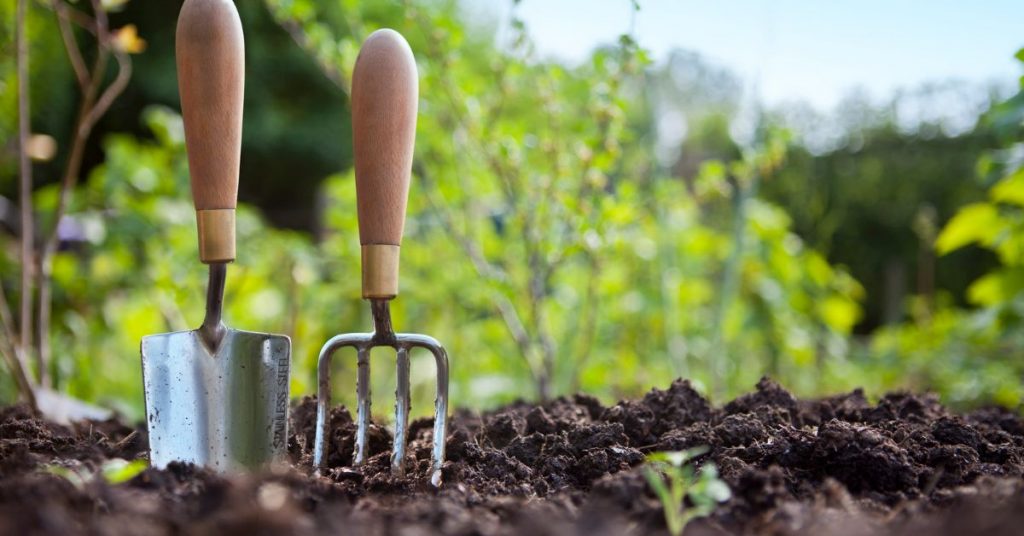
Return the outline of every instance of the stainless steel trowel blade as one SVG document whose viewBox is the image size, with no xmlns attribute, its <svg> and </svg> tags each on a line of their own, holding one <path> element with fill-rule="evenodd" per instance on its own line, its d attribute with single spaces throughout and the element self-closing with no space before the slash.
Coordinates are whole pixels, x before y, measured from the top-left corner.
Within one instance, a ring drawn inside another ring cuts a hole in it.
<svg viewBox="0 0 1024 536">
<path fill-rule="evenodd" d="M 285 456 L 287 444 L 290 356 L 290 339 L 286 336 L 227 329 L 218 351 L 212 354 L 204 344 L 196 330 L 153 335 L 143 338 L 141 345 L 143 375 L 151 464 L 160 469 L 173 461 L 193 463 L 221 471 L 253 469 Z"/>
</svg>

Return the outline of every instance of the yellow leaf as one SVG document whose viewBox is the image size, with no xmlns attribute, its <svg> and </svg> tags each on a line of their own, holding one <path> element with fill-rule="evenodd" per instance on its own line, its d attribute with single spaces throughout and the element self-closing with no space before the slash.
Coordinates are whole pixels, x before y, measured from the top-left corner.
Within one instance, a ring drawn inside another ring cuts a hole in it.
<svg viewBox="0 0 1024 536">
<path fill-rule="evenodd" d="M 1002 287 L 1002 279 L 999 273 L 990 273 L 976 280 L 969 286 L 967 294 L 969 302 L 976 305 L 989 306 L 997 303 L 1002 300 L 1003 296 Z"/>
<path fill-rule="evenodd" d="M 999 215 L 996 207 L 986 203 L 975 203 L 964 206 L 945 226 L 936 240 L 936 248 L 939 254 L 945 254 L 974 242 L 984 242 L 999 225 Z"/>
<path fill-rule="evenodd" d="M 860 308 L 857 303 L 851 300 L 836 296 L 829 296 L 822 301 L 819 306 L 819 313 L 827 325 L 838 332 L 843 333 L 849 333 L 860 317 L 861 313 Z"/>
<path fill-rule="evenodd" d="M 1000 180 L 992 189 L 990 195 L 994 201 L 1007 203 L 1024 206 L 1024 167 L 1022 169 Z"/>
<path fill-rule="evenodd" d="M 129 24 L 117 30 L 114 34 L 113 43 L 117 49 L 130 54 L 135 54 L 140 53 L 146 49 L 146 41 L 138 37 L 137 28 L 134 24 Z"/>
<path fill-rule="evenodd" d="M 1024 289 L 1024 271 L 1017 269 L 1005 269 L 987 274 L 972 283 L 967 290 L 968 301 L 975 305 L 992 306 L 1007 302 L 1013 298 Z"/>
</svg>

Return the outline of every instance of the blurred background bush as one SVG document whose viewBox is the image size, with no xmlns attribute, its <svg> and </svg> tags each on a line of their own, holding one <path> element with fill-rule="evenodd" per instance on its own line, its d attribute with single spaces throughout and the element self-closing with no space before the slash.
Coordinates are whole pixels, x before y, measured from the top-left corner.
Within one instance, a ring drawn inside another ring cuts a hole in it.
<svg viewBox="0 0 1024 536">
<path fill-rule="evenodd" d="M 828 115 L 801 104 L 777 106 L 746 98 L 739 76 L 682 49 L 653 62 L 629 22 L 579 62 L 541 55 L 515 1 L 498 18 L 480 18 L 480 5 L 452 1 L 256 0 L 238 3 L 246 37 L 247 74 L 237 259 L 228 279 L 226 320 L 232 325 L 293 337 L 293 396 L 313 393 L 317 349 L 334 333 L 370 329 L 370 318 L 359 298 L 359 263 L 347 98 L 349 77 L 360 42 L 374 29 L 391 26 L 407 36 L 418 58 L 421 98 L 415 164 L 402 267 L 402 294 L 394 306 L 398 329 L 432 334 L 447 345 L 453 362 L 452 398 L 458 406 L 487 407 L 516 398 L 547 398 L 581 390 L 609 399 L 636 395 L 682 375 L 718 401 L 748 389 L 765 373 L 805 396 L 863 387 L 871 396 L 892 389 L 936 390 L 952 405 L 1020 404 L 1024 389 L 1024 94 L 1015 83 L 973 90 L 951 82 L 898 93 L 882 105 L 853 94 Z M 206 271 L 198 262 L 173 56 L 174 25 L 181 2 L 17 0 L 24 8 L 32 116 L 27 148 L 32 164 L 31 336 L 22 332 L 23 258 L 20 236 L 16 23 L 0 27 L 0 278 L 5 364 L 0 400 L 10 403 L 19 396 L 13 362 L 25 363 L 28 380 L 138 418 L 142 405 L 138 341 L 145 334 L 192 328 L 201 322 Z M 924 112 L 907 121 L 905 110 L 935 110 L 969 91 L 978 111 L 954 128 Z M 433 363 L 421 355 L 412 363 L 416 414 L 431 411 Z M 337 359 L 336 392 L 342 402 L 354 399 L 354 359 Z M 393 390 L 393 363 L 382 354 L 376 358 L 375 391 Z M 666 120 L 686 125 L 682 137 L 665 136 Z M 0 5 L 3 20 L 17 22 L 14 1 Z"/>
</svg>

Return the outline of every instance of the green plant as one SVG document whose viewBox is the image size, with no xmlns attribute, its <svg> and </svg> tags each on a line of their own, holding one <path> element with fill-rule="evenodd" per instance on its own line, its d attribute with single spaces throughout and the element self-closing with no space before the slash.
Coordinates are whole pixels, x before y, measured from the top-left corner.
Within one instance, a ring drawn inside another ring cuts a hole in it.
<svg viewBox="0 0 1024 536">
<path fill-rule="evenodd" d="M 105 461 L 97 468 L 89 470 L 84 464 L 73 467 L 52 464 L 41 467 L 41 471 L 60 477 L 68 481 L 77 488 L 82 489 L 91 481 L 98 477 L 108 484 L 119 484 L 130 480 L 146 469 L 149 465 L 147 460 L 139 459 L 130 461 L 119 458 L 113 458 Z"/>
<path fill-rule="evenodd" d="M 344 91 L 361 38 L 379 26 L 401 30 L 416 51 L 421 77 L 417 149 L 402 264 L 402 298 L 393 307 L 396 327 L 429 333 L 446 344 L 452 359 L 452 398 L 461 406 L 484 408 L 532 393 L 544 397 L 582 390 L 607 399 L 633 396 L 680 375 L 725 397 L 750 388 L 766 371 L 804 394 L 834 387 L 820 383 L 821 372 L 846 359 L 850 329 L 859 316 L 860 285 L 795 236 L 788 213 L 754 196 L 750 183 L 756 177 L 774 180 L 773 169 L 785 163 L 788 137 L 772 131 L 751 147 L 702 162 L 695 176 L 679 181 L 655 164 L 646 56 L 628 34 L 595 52 L 575 67 L 537 57 L 524 24 L 512 19 L 507 46 L 496 44 L 490 29 L 470 22 L 455 2 L 265 1 L 276 18 Z M 142 403 L 137 342 L 146 334 L 194 328 L 201 312 L 205 272 L 195 259 L 195 234 L 180 119 L 171 109 L 153 105 L 144 109 L 137 134 L 109 134 L 101 141 L 103 158 L 67 197 L 67 219 L 83 232 L 75 245 L 53 254 L 53 333 L 55 388 L 139 417 Z M 228 279 L 226 319 L 231 325 L 291 335 L 293 342 L 292 394 L 312 393 L 318 348 L 331 334 L 371 328 L 358 291 L 359 256 L 352 171 L 340 168 L 323 180 L 317 235 L 271 228 L 252 205 L 239 206 L 239 259 Z M 434 380 L 429 356 L 413 355 L 413 411 L 430 411 Z M 17 288 L 17 240 L 0 233 L 0 290 Z M 335 400 L 351 403 L 353 361 L 348 353 L 337 362 Z M 348 136 L 305 139 L 300 144 L 325 155 L 347 150 Z M 44 210 L 55 210 L 62 195 L 58 184 L 36 187 L 33 201 Z M 283 122 L 251 127 L 247 110 L 246 129 L 270 140 L 293 136 Z M 374 392 L 391 391 L 386 372 L 374 373 Z M 0 382 L 0 395 L 9 401 L 14 393 L 10 382 Z M 160 50 L 158 35 L 149 34 L 153 54 Z M 147 72 L 139 55 L 137 74 Z"/>
<path fill-rule="evenodd" d="M 738 160 L 708 161 L 688 183 L 667 177 L 655 162 L 646 54 L 628 34 L 594 52 L 587 62 L 572 67 L 538 58 L 524 23 L 512 14 L 508 41 L 496 47 L 492 33 L 465 22 L 456 2 L 387 4 L 331 2 L 265 0 L 277 19 L 344 90 L 360 40 L 375 27 L 393 26 L 409 39 L 419 64 L 421 106 L 406 245 L 403 250 L 403 289 L 410 322 L 449 343 L 453 362 L 472 358 L 469 368 L 452 367 L 461 396 L 485 405 L 520 396 L 527 382 L 541 398 L 581 389 L 611 397 L 636 393 L 666 377 L 684 375 L 700 386 L 717 384 L 716 394 L 726 395 L 749 387 L 766 371 L 812 389 L 817 364 L 845 353 L 848 332 L 859 316 L 860 287 L 842 269 L 831 266 L 792 233 L 788 215 L 752 196 L 751 177 L 770 175 L 785 159 L 787 137 L 772 131 Z M 348 239 L 339 231 L 325 245 L 331 254 L 349 249 Z M 457 304 L 443 316 L 430 314 L 429 304 Z M 722 280 L 729 282 L 729 292 L 716 291 Z"/>
<path fill-rule="evenodd" d="M 949 293 L 938 293 L 932 300 L 925 291 L 908 302 L 909 321 L 884 327 L 876 331 L 866 345 L 855 347 L 848 360 L 829 364 L 825 371 L 825 383 L 833 384 L 840 378 L 870 385 L 877 391 L 888 389 L 934 390 L 942 394 L 946 403 L 961 407 L 995 403 L 1008 407 L 1019 407 L 1024 399 L 1024 366 L 1017 357 L 1024 342 L 1024 177 L 1024 84 L 1022 80 L 1021 91 L 1005 102 L 993 106 L 979 124 L 994 135 L 999 148 L 983 153 L 976 166 L 979 183 L 990 186 L 984 199 L 961 207 L 936 236 L 929 228 L 920 233 L 926 247 L 933 247 L 941 257 L 970 248 L 997 258 L 998 266 L 972 282 L 966 293 L 971 309 L 958 308 Z M 1016 56 L 1024 62 L 1024 49 Z"/>
<path fill-rule="evenodd" d="M 53 261 L 60 245 L 59 232 L 79 180 L 86 144 L 94 127 L 127 86 L 131 76 L 130 54 L 139 53 L 145 48 L 145 42 L 137 36 L 134 25 L 111 30 L 107 13 L 116 10 L 125 2 L 106 2 L 91 0 L 89 10 L 73 6 L 64 0 L 51 0 L 45 4 L 55 13 L 67 55 L 82 95 L 56 200 L 49 209 L 50 220 L 37 237 L 35 220 L 42 208 L 34 195 L 29 143 L 31 131 L 30 119 L 28 54 L 26 16 L 28 0 L 19 0 L 16 21 L 17 33 L 19 193 L 20 227 L 19 265 L 21 277 L 18 299 L 19 317 L 16 327 L 7 294 L 0 287 L 0 320 L 7 343 L 0 348 L 23 397 L 34 410 L 38 409 L 34 389 L 53 389 L 51 354 L 53 294 Z M 92 35 L 96 49 L 94 62 L 88 67 L 75 34 L 76 27 Z M 112 56 L 117 62 L 117 71 L 113 81 L 107 82 L 108 63 Z M 31 372 L 30 359 L 34 355 L 35 373 Z"/>
<path fill-rule="evenodd" d="M 698 472 L 693 467 L 691 461 L 708 451 L 703 446 L 683 451 L 656 452 L 647 456 L 647 463 L 644 468 L 645 478 L 662 505 L 666 523 L 670 533 L 675 536 L 681 535 L 688 523 L 694 519 L 710 514 L 718 504 L 729 499 L 732 494 L 727 484 L 719 478 L 716 467 L 711 463 L 705 463 Z"/>
</svg>

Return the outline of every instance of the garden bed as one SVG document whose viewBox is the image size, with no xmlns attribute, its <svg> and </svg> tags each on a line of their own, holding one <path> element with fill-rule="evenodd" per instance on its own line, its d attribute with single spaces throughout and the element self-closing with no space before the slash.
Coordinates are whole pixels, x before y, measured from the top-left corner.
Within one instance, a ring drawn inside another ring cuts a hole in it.
<svg viewBox="0 0 1024 536">
<path fill-rule="evenodd" d="M 859 391 L 822 400 L 801 401 L 766 379 L 754 391 L 714 409 L 684 381 L 608 408 L 588 396 L 560 399 L 541 406 L 519 403 L 481 415 L 461 410 L 452 415 L 443 490 L 435 491 L 428 486 L 430 420 L 417 420 L 411 428 L 410 479 L 397 482 L 388 475 L 390 436 L 385 428 L 372 428 L 369 464 L 360 470 L 341 469 L 350 463 L 355 425 L 347 409 L 333 410 L 327 472 L 322 478 L 309 475 L 316 403 L 303 399 L 292 409 L 291 465 L 263 475 L 226 478 L 187 466 L 145 470 L 123 482 L 91 476 L 111 458 L 135 459 L 146 454 L 145 431 L 115 421 L 82 423 L 69 428 L 37 420 L 17 406 L 0 410 L 0 534 L 226 534 L 385 534 L 642 534 L 666 532 L 661 506 L 648 488 L 641 466 L 647 453 L 709 447 L 698 463 L 713 461 L 734 495 L 707 517 L 692 522 L 686 534 L 745 533 L 765 534 L 1016 533 L 1024 522 L 1024 422 L 1013 412 L 994 408 L 956 416 L 930 396 L 892 394 L 871 405 Z"/>
</svg>

